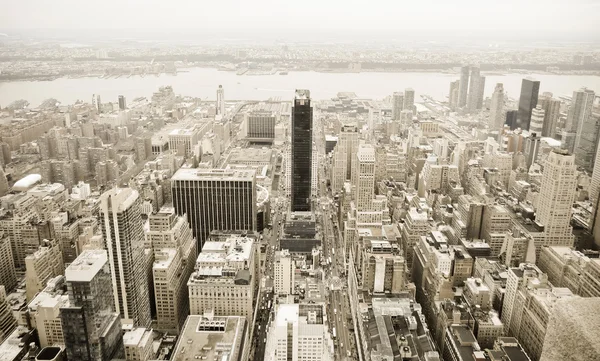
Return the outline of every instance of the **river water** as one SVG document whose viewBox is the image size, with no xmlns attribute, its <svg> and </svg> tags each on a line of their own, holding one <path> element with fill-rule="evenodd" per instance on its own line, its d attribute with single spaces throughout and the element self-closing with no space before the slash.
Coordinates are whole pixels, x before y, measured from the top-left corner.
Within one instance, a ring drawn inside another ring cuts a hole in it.
<svg viewBox="0 0 600 361">
<path fill-rule="evenodd" d="M 193 96 L 212 100 L 216 98 L 216 88 L 221 84 L 225 88 L 225 99 L 246 100 L 263 100 L 273 97 L 292 100 L 294 88 L 310 89 L 313 99 L 325 99 L 333 97 L 339 92 L 355 92 L 359 97 L 380 99 L 409 87 L 414 88 L 417 96 L 424 94 L 443 101 L 448 95 L 450 82 L 459 78 L 457 74 L 419 72 L 387 73 L 366 72 L 353 73 L 290 72 L 286 75 L 246 75 L 240 76 L 235 73 L 208 68 L 193 68 L 175 75 L 164 74 L 157 76 L 138 76 L 104 79 L 92 77 L 71 79 L 63 78 L 50 81 L 20 81 L 0 83 L 0 106 L 5 106 L 18 99 L 28 100 L 32 106 L 37 106 L 47 98 L 54 98 L 65 104 L 70 104 L 78 100 L 91 101 L 92 94 L 100 94 L 103 102 L 117 101 L 119 95 L 124 95 L 130 101 L 137 97 L 143 96 L 150 97 L 161 85 L 171 85 L 177 94 Z M 518 98 L 522 79 L 528 75 L 541 81 L 540 93 L 548 91 L 553 92 L 555 96 L 571 95 L 573 91 L 583 86 L 590 88 L 600 94 L 600 76 L 536 74 L 527 74 L 486 75 L 485 97 L 491 96 L 496 83 L 502 82 L 509 97 Z"/>
</svg>

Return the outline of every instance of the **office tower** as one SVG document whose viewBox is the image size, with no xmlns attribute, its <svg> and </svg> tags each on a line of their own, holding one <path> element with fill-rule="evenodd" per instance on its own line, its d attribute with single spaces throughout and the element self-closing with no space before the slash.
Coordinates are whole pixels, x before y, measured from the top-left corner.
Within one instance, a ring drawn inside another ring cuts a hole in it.
<svg viewBox="0 0 600 361">
<path fill-rule="evenodd" d="M 505 125 L 509 125 L 510 130 L 514 130 L 518 128 L 518 120 L 517 122 L 518 111 L 516 110 L 509 110 L 506 112 L 506 116 Z"/>
<path fill-rule="evenodd" d="M 583 87 L 581 89 L 574 91 L 567 115 L 567 121 L 565 127 L 568 131 L 577 132 L 580 128 L 580 124 L 586 121 L 591 116 L 595 94 L 593 90 Z"/>
<path fill-rule="evenodd" d="M 540 82 L 532 79 L 527 78 L 522 80 L 521 91 L 519 101 L 517 119 L 517 124 L 516 128 L 520 128 L 525 130 L 529 130 L 531 119 L 532 110 L 536 107 L 538 100 L 538 96 L 539 92 Z"/>
<path fill-rule="evenodd" d="M 486 77 L 484 76 L 480 76 L 479 79 L 478 83 L 478 87 L 476 95 L 476 109 L 480 111 L 483 107 L 483 103 L 485 90 L 485 85 Z"/>
<path fill-rule="evenodd" d="M 402 109 L 405 110 L 410 110 L 414 114 L 416 111 L 415 104 L 414 106 L 415 98 L 415 93 L 414 89 L 410 88 L 406 88 L 404 92 L 403 106 Z"/>
<path fill-rule="evenodd" d="M 530 127 L 529 130 L 530 134 L 534 134 L 534 133 L 539 136 L 542 136 L 545 115 L 545 111 L 543 109 L 541 105 L 537 105 L 532 111 Z"/>
<path fill-rule="evenodd" d="M 277 120 L 275 114 L 270 111 L 253 111 L 245 114 L 245 118 L 246 138 L 251 141 L 273 141 L 275 137 L 275 127 Z"/>
<path fill-rule="evenodd" d="M 447 193 L 453 185 L 460 184 L 460 177 L 457 165 L 449 165 L 445 164 L 441 165 L 437 164 L 433 164 L 427 161 L 424 165 L 422 170 L 419 175 L 418 184 L 418 192 L 420 197 L 426 197 L 430 191 L 433 191 Z"/>
<path fill-rule="evenodd" d="M 224 92 L 224 88 L 220 84 L 217 90 L 216 115 L 224 116 L 225 114 L 225 107 Z"/>
<path fill-rule="evenodd" d="M 536 215 L 536 220 L 544 226 L 544 231 L 545 235 L 543 243 L 546 245 L 556 245 L 573 246 L 574 239 L 570 222 L 577 184 L 577 173 L 573 155 L 569 155 L 566 151 L 558 149 L 554 149 L 549 155 L 544 166 L 543 175 L 538 200 Z M 539 253 L 540 244 L 536 244 L 536 248 Z"/>
<path fill-rule="evenodd" d="M 370 241 L 366 240 L 361 251 L 362 253 L 362 289 L 371 293 L 387 293 L 398 294 L 404 289 L 405 281 L 405 265 L 404 258 L 394 251 L 389 241 L 373 240 Z"/>
<path fill-rule="evenodd" d="M 517 336 L 521 323 L 521 319 L 523 307 L 523 303 L 525 296 L 524 294 L 528 288 L 534 288 L 547 287 L 548 283 L 547 276 L 536 266 L 532 264 L 527 264 L 523 263 L 519 267 L 509 268 L 506 284 L 506 290 L 503 303 L 501 317 L 502 323 L 504 324 L 505 334 Z"/>
<path fill-rule="evenodd" d="M 404 99 L 404 93 L 402 92 L 394 92 L 392 98 L 392 120 L 399 120 L 400 118 L 400 113 L 403 109 Z"/>
<path fill-rule="evenodd" d="M 173 150 L 178 152 L 178 155 L 188 156 L 192 154 L 193 150 L 196 145 L 201 139 L 201 135 L 197 127 L 191 127 L 189 128 L 178 128 L 171 131 L 168 136 L 169 138 L 169 149 Z"/>
<path fill-rule="evenodd" d="M 502 205 L 488 205 L 484 207 L 481 228 L 481 238 L 485 240 L 486 243 L 490 245 L 492 257 L 499 256 L 504 240 L 506 233 L 511 226 L 511 216 L 509 211 Z"/>
<path fill-rule="evenodd" d="M 104 239 L 109 258 L 108 261 L 111 267 L 114 308 L 121 316 L 124 324 L 145 327 L 149 325 L 151 317 L 148 278 L 146 271 L 148 259 L 144 250 L 144 229 L 141 214 L 141 199 L 137 190 L 129 188 L 113 188 L 101 195 L 99 215 Z"/>
<path fill-rule="evenodd" d="M 235 231 L 240 230 L 255 231 L 257 226 L 256 213 L 257 193 L 255 171 L 242 169 L 203 169 L 181 168 L 173 176 L 171 180 L 173 204 L 178 215 L 186 215 L 195 238 L 198 243 L 197 248 L 201 249 L 210 232 L 216 230 L 230 230 Z"/>
<path fill-rule="evenodd" d="M 596 241 L 596 244 L 600 244 L 600 185 L 600 145 L 596 152 L 595 161 L 590 184 L 588 193 L 589 199 L 592 205 L 592 211 L 589 228 L 592 232 Z"/>
<path fill-rule="evenodd" d="M 119 110 L 126 110 L 127 106 L 126 105 L 126 100 L 125 96 L 119 94 L 118 99 Z"/>
<path fill-rule="evenodd" d="M 406 262 L 408 268 L 412 273 L 412 267 L 414 251 L 414 247 L 421 238 L 421 236 L 425 236 L 429 233 L 430 229 L 428 220 L 429 218 L 426 212 L 411 207 L 406 216 L 405 223 L 401 225 L 401 237 L 403 256 Z"/>
<path fill-rule="evenodd" d="M 569 360 L 572 361 L 585 361 L 598 359 L 600 355 L 600 346 L 598 343 L 598 330 L 600 327 L 600 317 L 597 316 L 600 312 L 600 298 L 571 298 L 559 299 L 554 303 L 550 318 L 547 322 L 547 326 L 540 358 L 540 361 Z"/>
<path fill-rule="evenodd" d="M 109 361 L 122 355 L 122 335 L 120 319 L 114 308 L 113 290 L 111 273 L 113 273 L 105 250 L 85 250 L 77 258 L 65 271 L 65 277 L 67 284 L 70 305 L 60 308 L 60 314 L 65 346 L 69 360 L 88 361 Z"/>
<path fill-rule="evenodd" d="M 470 66 L 462 66 L 461 69 L 459 86 L 459 90 L 458 107 L 465 107 L 467 104 L 468 94 L 469 80 Z"/>
<path fill-rule="evenodd" d="M 290 189 L 291 195 L 291 211 L 311 211 L 312 162 L 313 160 L 312 133 L 313 114 L 311 104 L 310 92 L 307 90 L 296 90 L 294 102 L 292 109 L 291 157 Z"/>
<path fill-rule="evenodd" d="M 194 271 L 188 281 L 190 304 L 190 314 L 199 315 L 209 312 L 219 316 L 245 316 L 249 322 L 253 318 L 254 295 L 257 287 L 258 265 L 256 258 L 256 246 L 253 239 L 246 236 L 237 234 L 220 241 L 209 241 L 205 243 L 197 258 Z"/>
<path fill-rule="evenodd" d="M 245 318 L 237 316 L 223 317 L 217 317 L 208 314 L 206 315 L 189 315 L 178 339 L 171 357 L 170 361 L 189 361 L 195 359 L 215 360 L 226 361 L 246 360 L 248 358 L 243 356 L 251 346 L 244 343 L 248 340 L 248 333 L 251 325 L 248 326 Z"/>
<path fill-rule="evenodd" d="M 589 89 L 583 88 L 574 92 L 572 103 L 569 109 L 567 120 L 567 129 L 576 129 L 576 134 L 575 138 L 574 151 L 576 165 L 585 169 L 590 172 L 593 167 L 595 153 L 599 135 L 598 122 L 600 115 L 592 113 L 595 92 Z"/>
<path fill-rule="evenodd" d="M 29 227 L 33 220 L 37 215 L 35 206 L 37 202 L 36 198 L 29 194 L 25 193 L 9 194 L 3 200 L 3 206 L 8 211 L 0 220 L 0 230 L 3 231 L 3 237 L 10 239 L 15 269 L 22 269 L 26 266 L 24 260 L 27 255 L 33 253 L 39 246 L 39 242 L 27 242 L 23 230 Z M 25 184 L 31 186 L 29 182 L 36 178 L 39 182 L 39 175 L 31 175 L 18 182 L 12 187 L 19 186 L 21 181 Z M 13 287 L 5 284 L 9 290 Z"/>
<path fill-rule="evenodd" d="M 526 165 L 526 169 L 530 169 L 533 163 L 538 161 L 540 152 L 541 143 L 541 138 L 540 133 L 532 132 L 525 140 L 525 144 L 523 154 L 525 157 Z M 532 121 L 534 118 L 532 116 Z"/>
<path fill-rule="evenodd" d="M 323 304 L 279 304 L 276 311 L 273 321 L 268 333 L 265 355 L 265 361 L 288 360 L 310 360 L 314 358 L 325 361 L 332 360 L 332 355 L 329 354 L 327 345 L 330 342 L 327 327 L 324 321 L 325 312 L 325 308 Z"/>
<path fill-rule="evenodd" d="M 358 127 L 355 125 L 343 125 L 339 135 L 337 144 L 334 150 L 332 161 L 332 191 L 337 191 L 341 189 L 346 181 L 351 178 L 351 166 L 353 157 L 357 150 L 359 139 Z"/>
<path fill-rule="evenodd" d="M 448 103 L 451 110 L 455 110 L 459 107 L 458 106 L 460 87 L 460 80 L 457 80 L 450 83 L 449 99 Z"/>
<path fill-rule="evenodd" d="M 560 115 L 561 101 L 552 97 L 552 93 L 544 92 L 542 97 L 538 100 L 541 105 L 544 112 L 544 120 L 542 132 L 542 137 L 546 137 L 557 138 L 557 128 Z"/>
<path fill-rule="evenodd" d="M 280 251 L 275 252 L 274 261 L 274 281 L 273 279 L 274 293 L 277 295 L 285 295 L 294 294 L 295 265 L 288 249 L 283 249 Z"/>
<path fill-rule="evenodd" d="M 502 83 L 497 83 L 491 99 L 490 112 L 489 125 L 490 129 L 494 130 L 498 130 L 503 128 L 505 121 L 504 109 L 505 103 L 505 95 L 503 85 Z"/>
<path fill-rule="evenodd" d="M 154 294 L 157 314 L 156 319 L 156 328 L 161 330 L 178 332 L 182 327 L 189 312 L 189 302 L 187 282 L 193 270 L 197 252 L 197 242 L 193 237 L 191 229 L 185 217 L 176 215 L 174 207 L 162 207 L 159 212 L 150 213 L 146 235 L 146 248 L 151 248 L 154 253 L 154 263 L 152 268 L 154 287 Z"/>
<path fill-rule="evenodd" d="M 7 299 L 7 295 L 5 286 L 0 284 L 0 344 L 12 333 L 12 331 L 16 328 L 17 324 L 12 312 L 12 308 L 9 304 Z"/>
<path fill-rule="evenodd" d="M 46 287 L 47 281 L 64 273 L 64 264 L 61 250 L 58 243 L 54 240 L 44 240 L 43 245 L 39 247 L 38 251 L 30 255 L 25 258 L 26 270 L 25 276 L 26 280 L 26 295 L 28 301 L 32 300 L 35 295 Z"/>
<path fill-rule="evenodd" d="M 474 112 L 477 110 L 481 109 L 483 98 L 483 93 L 485 86 L 485 77 L 480 76 L 480 68 L 477 66 L 473 66 L 471 70 L 469 89 L 467 103 L 467 108 L 469 112 Z"/>
<path fill-rule="evenodd" d="M 356 165 L 353 171 L 353 179 L 352 183 L 355 190 L 353 193 L 354 195 L 354 202 L 358 211 L 367 211 L 371 210 L 371 206 L 374 196 L 375 163 L 375 150 L 373 146 L 369 144 L 360 144 L 358 148 L 355 160 Z"/>
<path fill-rule="evenodd" d="M 11 248 L 11 241 L 9 237 L 4 232 L 0 232 L 0 259 L 2 260 L 0 263 L 0 285 L 3 285 L 8 292 L 12 291 L 17 284 L 17 278 L 16 271 Z"/>
</svg>

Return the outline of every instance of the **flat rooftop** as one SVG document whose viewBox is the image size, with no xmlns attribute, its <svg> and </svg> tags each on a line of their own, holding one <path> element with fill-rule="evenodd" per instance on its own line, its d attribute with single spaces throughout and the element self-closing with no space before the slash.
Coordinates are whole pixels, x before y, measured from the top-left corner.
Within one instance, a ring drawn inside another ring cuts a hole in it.
<svg viewBox="0 0 600 361">
<path fill-rule="evenodd" d="M 141 345 L 145 345 L 152 336 L 152 330 L 147 329 L 143 327 L 138 327 L 131 330 L 123 333 L 123 343 L 125 347 L 136 347 L 141 344 Z"/>
<path fill-rule="evenodd" d="M 78 256 L 69 266 L 65 271 L 65 277 L 68 282 L 90 282 L 95 276 L 108 262 L 107 252 L 103 250 L 86 250 Z"/>
<path fill-rule="evenodd" d="M 181 361 L 194 360 L 198 355 L 201 359 L 208 360 L 231 361 L 236 361 L 244 346 L 243 341 L 245 330 L 245 318 L 240 316 L 232 316 L 207 318 L 202 315 L 189 315 L 181 333 L 171 360 L 174 361 Z M 238 343 L 241 345 L 239 349 L 237 347 Z"/>
<path fill-rule="evenodd" d="M 221 180 L 240 181 L 238 180 L 253 181 L 255 178 L 255 171 L 250 169 L 213 169 L 191 168 L 180 168 L 172 177 L 172 181 L 190 181 L 213 180 Z"/>
</svg>

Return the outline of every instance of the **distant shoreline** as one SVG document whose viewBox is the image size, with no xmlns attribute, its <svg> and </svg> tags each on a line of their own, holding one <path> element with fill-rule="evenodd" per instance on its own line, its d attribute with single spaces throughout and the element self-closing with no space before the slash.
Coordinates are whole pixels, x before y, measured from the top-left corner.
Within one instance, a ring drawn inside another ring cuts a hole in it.
<svg viewBox="0 0 600 361">
<path fill-rule="evenodd" d="M 326 69 L 322 68 L 310 69 L 293 69 L 275 68 L 271 70 L 251 69 L 259 73 L 250 73 L 236 74 L 240 77 L 265 76 L 280 76 L 284 77 L 290 73 L 309 72 L 340 74 L 377 73 L 436 73 L 459 76 L 459 72 L 449 69 L 392 69 L 388 68 L 368 69 L 362 69 L 359 71 L 354 71 L 347 69 Z M 187 67 L 178 68 L 176 73 L 172 72 L 166 72 L 146 74 L 118 75 L 109 76 L 94 74 L 68 75 L 60 76 L 55 75 L 51 76 L 4 78 L 0 74 L 0 82 L 6 83 L 13 82 L 47 82 L 62 79 L 72 79 L 93 78 L 109 80 L 121 78 L 158 77 L 166 74 L 174 76 L 188 72 L 192 69 L 215 69 L 219 71 L 230 72 L 236 72 L 240 69 L 226 69 L 216 66 L 191 66 Z M 531 75 L 535 74 L 540 75 L 577 76 L 600 76 L 600 71 L 531 71 L 523 69 L 516 69 L 505 71 L 481 71 L 482 76 L 503 76 L 519 74 L 525 75 Z M 288 74 L 279 74 L 283 72 Z"/>
</svg>

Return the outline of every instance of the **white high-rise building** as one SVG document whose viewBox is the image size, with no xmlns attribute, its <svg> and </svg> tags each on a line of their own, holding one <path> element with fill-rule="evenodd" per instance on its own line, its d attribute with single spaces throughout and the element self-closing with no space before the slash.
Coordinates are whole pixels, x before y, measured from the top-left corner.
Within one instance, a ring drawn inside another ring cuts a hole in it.
<svg viewBox="0 0 600 361">
<path fill-rule="evenodd" d="M 394 92 L 392 98 L 392 120 L 399 120 L 400 118 L 400 113 L 403 109 L 404 103 L 404 93 L 402 92 Z"/>
<path fill-rule="evenodd" d="M 468 94 L 469 83 L 470 67 L 468 66 L 461 67 L 459 86 L 458 108 L 466 106 L 467 102 Z"/>
<path fill-rule="evenodd" d="M 404 92 L 403 106 L 402 110 L 409 110 L 413 112 L 413 115 L 416 111 L 416 109 L 414 104 L 415 102 L 415 93 L 414 89 L 410 88 L 406 88 Z"/>
<path fill-rule="evenodd" d="M 497 83 L 491 99 L 490 112 L 489 124 L 490 128 L 494 130 L 498 130 L 502 128 L 505 122 L 504 105 L 505 107 L 505 94 L 504 89 L 502 83 Z"/>
<path fill-rule="evenodd" d="M 138 191 L 128 188 L 114 188 L 101 195 L 100 202 L 100 218 L 111 270 L 115 309 L 121 316 L 122 323 L 145 327 L 150 324 L 150 305 L 147 268 L 149 262 L 144 250 L 144 229 L 141 214 L 141 201 Z"/>
<path fill-rule="evenodd" d="M 275 253 L 274 268 L 274 290 L 276 295 L 285 295 L 294 294 L 295 270 L 295 266 L 288 249 L 284 249 Z"/>
<path fill-rule="evenodd" d="M 216 115 L 219 115 L 224 116 L 225 114 L 225 107 L 224 92 L 224 88 L 220 84 L 217 90 Z"/>
<path fill-rule="evenodd" d="M 31 301 L 37 293 L 44 289 L 48 280 L 57 276 L 64 274 L 64 266 L 62 254 L 59 244 L 55 241 L 44 240 L 44 245 L 39 248 L 35 253 L 29 255 L 25 258 L 26 270 L 26 290 L 27 300 Z"/>
<path fill-rule="evenodd" d="M 265 361 L 302 361 L 319 360 L 326 361 L 333 360 L 332 356 L 329 351 L 330 338 L 324 320 L 324 304 L 280 304 L 277 309 L 275 317 L 267 337 L 267 342 L 265 356 Z"/>
<path fill-rule="evenodd" d="M 361 144 L 358 148 L 356 156 L 356 165 L 353 176 L 353 186 L 355 187 L 354 198 L 356 206 L 358 211 L 364 211 L 371 210 L 371 206 L 374 194 L 375 162 L 375 150 L 373 146 L 368 144 Z"/>
<path fill-rule="evenodd" d="M 187 282 L 194 268 L 194 263 L 197 255 L 196 246 L 196 241 L 193 237 L 191 229 L 185 217 L 176 215 L 174 208 L 170 207 L 163 207 L 157 212 L 150 214 L 146 234 L 146 248 L 153 249 L 155 261 L 152 267 L 154 287 L 154 293 L 156 304 L 156 320 L 158 329 L 178 332 L 185 322 L 186 317 L 189 313 L 189 300 Z"/>
<path fill-rule="evenodd" d="M 473 112 L 482 108 L 483 94 L 485 83 L 485 77 L 480 75 L 480 69 L 477 65 L 471 68 L 471 74 L 469 88 L 467 103 L 467 108 L 469 112 Z"/>
<path fill-rule="evenodd" d="M 460 85 L 460 80 L 458 80 L 450 83 L 449 102 L 449 106 L 451 110 L 456 110 L 458 106 L 459 97 Z"/>
<path fill-rule="evenodd" d="M 338 142 L 334 151 L 332 169 L 333 174 L 332 179 L 332 191 L 338 191 L 342 189 L 345 182 L 351 178 L 351 170 L 352 158 L 357 151 L 359 139 L 358 127 L 355 125 L 343 125 L 338 138 Z"/>
<path fill-rule="evenodd" d="M 545 235 L 543 244 L 535 244 L 537 253 L 542 245 L 554 245 L 573 246 L 574 238 L 570 224 L 572 212 L 572 206 L 574 202 L 577 184 L 577 172 L 573 155 L 569 155 L 565 150 L 554 149 L 549 155 L 545 163 L 543 173 L 540 190 L 538 197 L 536 215 L 536 221 L 542 224 L 544 228 Z"/>
</svg>

